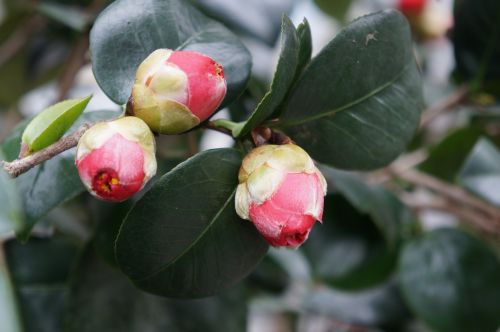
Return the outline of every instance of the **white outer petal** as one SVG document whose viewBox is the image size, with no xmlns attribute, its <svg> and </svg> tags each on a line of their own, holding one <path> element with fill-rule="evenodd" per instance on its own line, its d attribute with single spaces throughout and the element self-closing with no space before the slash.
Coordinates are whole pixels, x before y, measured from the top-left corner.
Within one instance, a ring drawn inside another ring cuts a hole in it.
<svg viewBox="0 0 500 332">
<path fill-rule="evenodd" d="M 245 183 L 241 184 L 239 184 L 236 191 L 235 200 L 235 208 L 238 215 L 243 219 L 249 220 L 249 205 L 251 204 L 249 194 Z"/>
<path fill-rule="evenodd" d="M 251 201 L 257 204 L 262 204 L 277 191 L 282 182 L 286 175 L 286 173 L 272 168 L 265 164 L 258 168 L 251 174 L 246 182 L 247 187 Z"/>
</svg>

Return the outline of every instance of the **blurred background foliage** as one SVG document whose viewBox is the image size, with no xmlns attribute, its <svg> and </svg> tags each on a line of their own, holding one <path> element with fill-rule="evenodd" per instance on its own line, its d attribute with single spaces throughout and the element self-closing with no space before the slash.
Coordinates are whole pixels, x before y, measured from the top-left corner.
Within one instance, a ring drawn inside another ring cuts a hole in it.
<svg viewBox="0 0 500 332">
<path fill-rule="evenodd" d="M 498 0 L 429 0 L 425 1 L 385 0 L 190 0 L 195 6 L 236 32 L 253 55 L 253 72 L 243 96 L 216 115 L 244 121 L 267 90 L 278 58 L 281 15 L 287 13 L 296 25 L 306 16 L 313 32 L 313 54 L 317 53 L 340 29 L 357 16 L 387 8 L 398 8 L 407 16 L 414 34 L 414 51 L 423 76 L 426 106 L 419 131 L 406 154 L 389 167 L 366 175 L 323 168 L 330 185 L 323 224 L 315 227 L 307 243 L 298 250 L 271 250 L 249 278 L 218 296 L 200 300 L 169 300 L 142 293 L 117 271 L 113 245 L 120 225 L 133 202 L 112 205 L 96 202 L 79 187 L 62 181 L 72 163 L 72 155 L 62 155 L 43 171 L 12 183 L 0 172 L 0 227 L 3 249 L 0 255 L 0 329 L 7 332 L 108 331 L 318 331 L 448 331 L 495 332 L 500 325 L 500 264 L 499 260 L 500 144 L 500 5 Z M 96 15 L 112 1 L 100 0 L 0 0 L 0 135 L 2 159 L 16 157 L 18 144 L 11 134 L 24 126 L 23 121 L 58 100 L 94 94 L 85 117 L 100 119 L 120 110 L 99 89 L 93 77 L 90 62 L 88 33 Z M 233 141 L 217 133 L 196 131 L 187 135 L 158 138 L 159 176 L 199 150 L 231 145 Z M 23 243 L 9 231 L 14 222 L 21 231 L 26 220 L 34 227 L 29 242 Z M 47 202 L 41 206 L 33 199 L 33 181 L 46 181 Z M 32 220 L 43 218 L 36 226 Z"/>
</svg>

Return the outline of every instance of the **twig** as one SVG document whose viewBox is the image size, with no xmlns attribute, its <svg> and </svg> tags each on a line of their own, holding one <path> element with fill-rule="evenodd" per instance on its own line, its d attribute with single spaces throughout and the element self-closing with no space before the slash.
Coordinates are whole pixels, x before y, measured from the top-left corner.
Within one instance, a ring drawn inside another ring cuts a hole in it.
<svg viewBox="0 0 500 332">
<path fill-rule="evenodd" d="M 55 143 L 42 150 L 41 150 L 21 159 L 17 159 L 11 162 L 2 161 L 1 163 L 4 169 L 11 177 L 15 178 L 28 171 L 35 166 L 54 157 L 63 152 L 76 146 L 81 137 L 92 125 L 87 123 L 81 126 L 77 131 L 70 135 L 64 137 Z"/>
<path fill-rule="evenodd" d="M 402 192 L 397 195 L 407 206 L 417 211 L 428 210 L 433 210 L 446 212 L 456 216 L 462 221 L 466 221 L 470 222 L 480 229 L 490 234 L 500 235 L 500 225 L 495 225 L 490 222 L 490 220 L 479 214 L 467 207 L 456 204 L 442 197 L 434 197 L 430 202 L 421 202 L 412 194 L 406 192 Z"/>
<path fill-rule="evenodd" d="M 428 108 L 422 115 L 420 124 L 420 128 L 424 128 L 434 119 L 445 112 L 450 110 L 461 103 L 467 98 L 470 91 L 469 87 L 465 85 L 461 86 L 452 94 L 446 99 Z"/>
<path fill-rule="evenodd" d="M 19 52 L 22 50 L 31 35 L 39 31 L 46 24 L 46 20 L 41 17 L 37 15 L 31 17 L 27 19 L 23 22 L 19 26 L 10 36 L 0 47 L 0 67 L 2 66 L 11 59 Z"/>
<path fill-rule="evenodd" d="M 413 169 L 399 169 L 393 165 L 387 168 L 394 176 L 418 186 L 424 187 L 433 191 L 440 195 L 450 202 L 451 206 L 448 210 L 452 213 L 457 214 L 459 213 L 463 215 L 466 213 L 464 209 L 471 211 L 481 218 L 481 221 L 467 212 L 467 219 L 483 226 L 487 225 L 488 229 L 496 229 L 500 228 L 500 209 L 481 200 L 473 196 L 461 188 L 444 182 L 431 176 Z M 441 209 L 448 208 L 448 205 L 440 207 Z"/>
<path fill-rule="evenodd" d="M 58 87 L 58 95 L 57 100 L 60 101 L 66 98 L 68 92 L 71 88 L 80 69 L 85 63 L 85 55 L 88 49 L 89 45 L 89 36 L 87 32 L 85 32 L 76 41 L 66 62 L 62 73 L 59 78 Z"/>
<path fill-rule="evenodd" d="M 197 154 L 199 151 L 199 149 L 196 134 L 195 132 L 188 132 L 186 135 L 186 139 L 188 150 L 189 156 L 193 156 Z"/>
<path fill-rule="evenodd" d="M 227 135 L 231 137 L 233 137 L 232 134 L 231 130 L 230 130 L 227 128 L 215 125 L 213 121 L 207 121 L 204 125 L 203 127 L 207 129 L 209 129 L 217 131 Z"/>
</svg>

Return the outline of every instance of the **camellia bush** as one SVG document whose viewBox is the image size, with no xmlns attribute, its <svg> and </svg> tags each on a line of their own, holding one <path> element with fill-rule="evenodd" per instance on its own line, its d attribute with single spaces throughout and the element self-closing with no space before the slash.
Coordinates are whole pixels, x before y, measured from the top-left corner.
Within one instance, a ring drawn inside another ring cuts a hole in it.
<svg viewBox="0 0 500 332">
<path fill-rule="evenodd" d="M 0 276 L 2 331 L 245 331 L 255 313 L 296 316 L 297 330 L 309 331 L 321 321 L 325 331 L 444 331 L 495 332 L 500 326 L 500 268 L 498 238 L 500 231 L 500 159 L 498 130 L 492 130 L 491 118 L 498 119 L 497 97 L 500 7 L 494 0 L 478 3 L 471 0 L 456 1 L 453 37 L 456 62 L 454 81 L 462 83 L 448 98 L 425 111 L 425 65 L 413 38 L 435 38 L 436 32 L 423 29 L 425 1 L 400 1 L 398 8 L 374 12 L 350 22 L 313 58 L 311 30 L 306 18 L 296 27 L 285 13 L 281 19 L 278 60 L 269 86 L 252 76 L 252 57 L 238 36 L 246 29 L 232 16 L 219 12 L 206 1 L 156 0 L 115 0 L 79 31 L 88 41 L 93 74 L 103 93 L 123 110 L 84 112 L 92 96 L 64 100 L 21 122 L 5 137 L 0 150 L 3 170 L 0 174 L 0 230 L 4 235 Z M 483 113 L 468 110 L 466 124 L 432 141 L 428 132 L 429 122 L 460 105 L 480 108 Z M 423 210 L 444 211 L 455 218 L 452 228 L 426 229 L 421 221 Z M 197 140 L 212 130 L 232 138 L 234 147 L 198 151 Z M 39 9 L 47 17 L 75 25 L 55 4 Z M 180 154 L 173 154 L 172 142 L 186 142 Z M 327 12 L 341 10 L 323 1 L 317 2 Z M 213 119 L 218 110 L 228 109 L 230 117 Z"/>
</svg>

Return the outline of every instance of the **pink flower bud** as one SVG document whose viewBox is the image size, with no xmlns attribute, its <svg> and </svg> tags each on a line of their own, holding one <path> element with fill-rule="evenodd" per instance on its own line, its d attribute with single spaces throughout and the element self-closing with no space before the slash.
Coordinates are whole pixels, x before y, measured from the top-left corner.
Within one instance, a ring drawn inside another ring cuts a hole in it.
<svg viewBox="0 0 500 332">
<path fill-rule="evenodd" d="M 143 119 L 153 131 L 164 134 L 177 134 L 190 129 L 207 119 L 214 113 L 224 99 L 226 92 L 226 83 L 222 66 L 208 56 L 192 51 L 173 51 L 169 49 L 158 49 L 152 53 L 139 65 L 131 96 L 127 105 L 127 113 Z"/>
<path fill-rule="evenodd" d="M 323 176 L 307 153 L 297 145 L 291 144 L 283 145 L 264 145 L 254 149 L 244 158 L 239 174 L 239 184 L 236 193 L 236 211 L 241 218 L 251 220 L 258 230 L 271 245 L 276 246 L 298 247 L 306 240 L 312 227 L 317 219 L 321 221 L 323 212 L 324 196 L 326 192 L 326 182 Z"/>
<path fill-rule="evenodd" d="M 119 119 L 107 122 L 99 123 L 87 130 L 80 140 L 77 149 L 75 163 L 82 181 L 89 192 L 101 200 L 119 202 L 129 198 L 144 187 L 145 183 L 156 173 L 155 142 L 151 131 L 143 121 L 135 117 L 124 117 Z"/>
<path fill-rule="evenodd" d="M 423 11 L 427 4 L 427 0 L 398 0 L 397 5 L 398 9 L 405 15 L 410 15 L 410 16 L 419 14 Z"/>
</svg>

